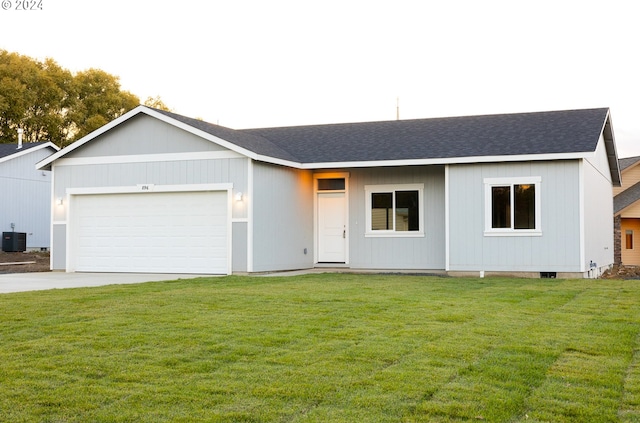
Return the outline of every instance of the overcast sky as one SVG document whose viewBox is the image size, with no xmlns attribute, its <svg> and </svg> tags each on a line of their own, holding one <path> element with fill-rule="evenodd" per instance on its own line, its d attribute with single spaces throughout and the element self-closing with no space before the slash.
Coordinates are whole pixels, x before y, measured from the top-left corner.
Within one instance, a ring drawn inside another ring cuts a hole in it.
<svg viewBox="0 0 640 423">
<path fill-rule="evenodd" d="M 592 1 L 538 0 L 534 1 L 376 0 L 215 0 L 203 1 L 125 0 L 96 1 L 74 0 L 0 0 L 0 48 L 39 59 L 51 56 L 59 65 L 74 72 L 95 67 L 120 77 L 122 88 L 144 99 L 159 96 L 175 112 L 233 128 L 280 126 L 396 119 L 397 98 L 401 119 L 601 107 L 610 107 L 619 157 L 640 155 L 640 32 L 634 2 L 626 0 Z M 20 2 L 40 2 L 43 10 L 16 10 Z"/>
</svg>

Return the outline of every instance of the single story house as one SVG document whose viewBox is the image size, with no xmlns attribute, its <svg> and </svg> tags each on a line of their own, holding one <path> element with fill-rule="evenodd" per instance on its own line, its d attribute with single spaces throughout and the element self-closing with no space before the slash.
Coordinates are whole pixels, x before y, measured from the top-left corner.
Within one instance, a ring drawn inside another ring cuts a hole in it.
<svg viewBox="0 0 640 423">
<path fill-rule="evenodd" d="M 613 263 L 613 187 L 621 183 L 610 112 L 608 108 L 443 118 L 235 130 L 142 105 L 40 162 L 36 168 L 53 170 L 52 207 L 52 269 L 68 271 L 202 273 L 267 272 L 329 266 L 363 269 L 434 271 L 478 275 L 496 272 L 549 276 L 594 277 Z"/>
<path fill-rule="evenodd" d="M 636 239 L 635 235 L 640 233 L 640 156 L 619 159 L 619 165 L 621 173 L 621 186 L 613 188 L 614 202 L 614 220 L 615 264 L 640 266 L 640 246 L 638 242 L 640 239 Z"/>
<path fill-rule="evenodd" d="M 47 170 L 36 170 L 35 164 L 59 150 L 57 146 L 49 142 L 25 143 L 0 143 L 0 194 L 2 198 L 0 202 L 0 228 L 2 232 L 14 232 L 26 234 L 26 250 L 44 250 L 49 248 L 50 244 L 51 220 L 51 172 Z"/>
</svg>

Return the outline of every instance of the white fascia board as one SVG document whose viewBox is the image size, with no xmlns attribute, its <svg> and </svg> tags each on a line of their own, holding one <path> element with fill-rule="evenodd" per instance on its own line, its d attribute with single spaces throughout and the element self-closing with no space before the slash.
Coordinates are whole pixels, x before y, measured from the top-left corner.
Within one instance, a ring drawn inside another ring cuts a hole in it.
<svg viewBox="0 0 640 423">
<path fill-rule="evenodd" d="M 60 158 L 117 126 L 137 115 L 143 113 L 176 127 L 184 130 L 242 155 L 255 158 L 256 154 L 215 136 L 172 118 L 168 116 L 141 105 L 124 114 L 116 119 L 99 128 L 77 141 L 73 143 L 37 164 L 37 169 L 41 169 L 47 167 L 54 161 Z"/>
<path fill-rule="evenodd" d="M 588 157 L 594 153 L 589 152 L 584 153 L 570 153 L 548 154 L 515 155 L 497 156 L 452 157 L 448 158 L 428 159 L 393 160 L 337 162 L 311 163 L 299 164 L 301 169 L 338 168 L 388 167 L 395 166 L 434 165 L 483 163 L 502 162 L 544 161 L 575 159 L 582 159 Z"/>
<path fill-rule="evenodd" d="M 240 147 L 237 145 L 220 138 L 182 122 L 168 116 L 142 106 L 140 107 L 144 107 L 141 111 L 150 116 L 154 117 L 171 125 L 184 130 L 197 136 L 212 142 L 247 157 L 255 158 L 258 156 L 255 153 Z"/>
<path fill-rule="evenodd" d="M 105 164 L 143 163 L 154 162 L 163 162 L 187 160 L 192 161 L 196 160 L 227 159 L 242 158 L 244 156 L 235 152 L 226 151 L 218 151 L 179 153 L 171 153 L 132 155 L 102 156 L 71 158 L 61 158 L 56 162 L 56 166 L 92 165 Z"/>
<path fill-rule="evenodd" d="M 52 162 L 74 150 L 85 144 L 95 138 L 115 127 L 134 116 L 145 111 L 146 107 L 142 106 L 139 106 L 122 115 L 116 119 L 90 133 L 54 154 L 36 164 L 36 168 L 39 170 L 49 166 Z"/>
<path fill-rule="evenodd" d="M 171 185 L 142 184 L 126 186 L 92 187 L 88 187 L 66 188 L 66 195 L 81 195 L 104 194 L 152 193 L 165 192 L 190 192 L 213 191 L 231 191 L 234 185 L 230 183 L 214 183 L 212 184 L 193 184 Z"/>
<path fill-rule="evenodd" d="M 54 144 L 50 142 L 48 142 L 34 147 L 18 149 L 16 143 L 16 153 L 0 158 L 0 163 L 8 161 L 28 154 L 42 149 L 51 147 L 57 151 L 59 151 L 59 147 Z"/>
</svg>

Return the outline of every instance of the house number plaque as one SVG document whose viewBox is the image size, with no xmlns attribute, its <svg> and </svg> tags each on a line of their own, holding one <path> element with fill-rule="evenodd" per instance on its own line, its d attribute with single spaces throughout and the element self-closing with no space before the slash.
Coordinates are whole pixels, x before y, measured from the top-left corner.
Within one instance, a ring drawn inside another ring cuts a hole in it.
<svg viewBox="0 0 640 423">
<path fill-rule="evenodd" d="M 139 191 L 144 192 L 150 192 L 154 191 L 154 184 L 138 184 L 137 187 Z"/>
</svg>

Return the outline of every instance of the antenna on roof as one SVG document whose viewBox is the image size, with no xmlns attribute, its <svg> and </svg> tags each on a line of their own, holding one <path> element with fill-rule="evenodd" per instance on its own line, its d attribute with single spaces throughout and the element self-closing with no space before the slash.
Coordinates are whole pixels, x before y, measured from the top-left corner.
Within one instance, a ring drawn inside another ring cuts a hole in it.
<svg viewBox="0 0 640 423">
<path fill-rule="evenodd" d="M 399 107 L 399 97 L 397 97 L 396 114 L 396 120 L 400 120 Z"/>
</svg>

